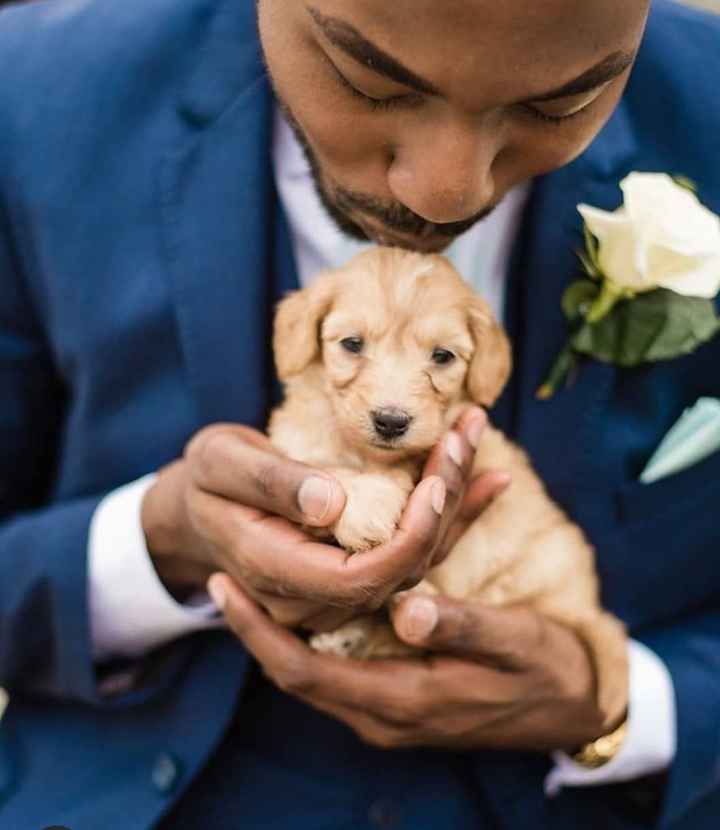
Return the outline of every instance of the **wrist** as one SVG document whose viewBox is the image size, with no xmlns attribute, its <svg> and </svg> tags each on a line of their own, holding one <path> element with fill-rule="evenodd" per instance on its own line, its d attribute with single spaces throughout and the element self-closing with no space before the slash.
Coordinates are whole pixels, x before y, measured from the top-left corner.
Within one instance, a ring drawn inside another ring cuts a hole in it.
<svg viewBox="0 0 720 830">
<path fill-rule="evenodd" d="M 171 558 L 179 549 L 178 517 L 177 498 L 179 488 L 177 480 L 180 462 L 176 462 L 160 470 L 156 480 L 144 495 L 141 506 L 141 525 L 148 551 L 152 557 L 162 559 Z"/>
<path fill-rule="evenodd" d="M 558 649 L 555 654 L 560 690 L 558 697 L 562 704 L 559 711 L 562 722 L 554 749 L 562 751 L 572 756 L 595 742 L 615 732 L 626 721 L 628 704 L 627 669 L 623 674 L 621 665 L 617 667 L 618 674 L 617 683 L 618 689 L 617 704 L 612 713 L 606 712 L 601 706 L 598 693 L 598 667 L 587 642 L 573 630 L 558 624 Z M 575 712 L 574 717 L 568 717 L 568 712 Z"/>
<path fill-rule="evenodd" d="M 184 542 L 182 511 L 180 507 L 183 482 L 182 462 L 174 462 L 161 470 L 156 481 L 145 493 L 141 506 L 141 524 L 147 550 L 155 570 L 164 587 L 177 601 L 182 602 L 193 592 L 199 588 L 204 588 L 205 582 L 204 572 L 182 555 L 183 549 L 187 546 Z"/>
</svg>

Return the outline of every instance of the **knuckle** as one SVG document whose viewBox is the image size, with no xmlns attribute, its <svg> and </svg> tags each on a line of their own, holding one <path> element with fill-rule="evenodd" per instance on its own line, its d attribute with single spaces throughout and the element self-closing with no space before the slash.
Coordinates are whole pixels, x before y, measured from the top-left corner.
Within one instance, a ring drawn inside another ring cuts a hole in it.
<svg viewBox="0 0 720 830">
<path fill-rule="evenodd" d="M 193 479 L 199 486 L 207 485 L 213 480 L 218 463 L 218 456 L 217 447 L 225 437 L 226 433 L 225 428 L 218 425 L 212 425 L 201 430 L 194 436 L 185 448 L 184 457 L 188 461 Z"/>
<path fill-rule="evenodd" d="M 461 606 L 453 610 L 451 618 L 451 624 L 447 632 L 443 638 L 443 642 L 448 646 L 454 648 L 463 649 L 476 640 L 477 630 L 477 623 L 472 614 L 465 608 Z"/>
<path fill-rule="evenodd" d="M 285 493 L 285 477 L 283 473 L 282 465 L 278 462 L 272 461 L 268 461 L 267 463 L 263 463 L 253 475 L 253 483 L 257 492 L 264 500 L 273 501 L 279 500 Z"/>
<path fill-rule="evenodd" d="M 342 592 L 343 596 L 339 598 L 347 607 L 355 611 L 375 611 L 382 607 L 392 590 L 383 580 L 363 574 L 349 582 Z"/>
<path fill-rule="evenodd" d="M 384 584 L 380 586 L 372 584 L 364 587 L 361 593 L 358 597 L 358 608 L 364 609 L 371 612 L 376 612 L 383 606 L 390 592 Z"/>
<path fill-rule="evenodd" d="M 416 705 L 410 702 L 399 704 L 395 702 L 386 702 L 382 709 L 384 718 L 392 723 L 403 726 L 407 726 L 418 721 L 418 715 L 416 711 Z"/>
<path fill-rule="evenodd" d="M 409 590 L 416 587 L 418 585 L 424 580 L 431 561 L 432 556 L 426 556 L 426 561 L 416 567 L 399 583 L 395 589 L 400 591 Z"/>
<path fill-rule="evenodd" d="M 467 482 L 466 481 L 467 476 L 458 468 L 453 464 L 448 464 L 443 472 L 443 478 L 446 484 L 448 497 L 453 500 L 458 500 L 464 489 Z"/>
<path fill-rule="evenodd" d="M 202 537 L 206 537 L 210 535 L 213 529 L 213 524 L 206 500 L 195 487 L 189 485 L 184 488 L 183 499 L 188 520 L 193 531 Z"/>
</svg>

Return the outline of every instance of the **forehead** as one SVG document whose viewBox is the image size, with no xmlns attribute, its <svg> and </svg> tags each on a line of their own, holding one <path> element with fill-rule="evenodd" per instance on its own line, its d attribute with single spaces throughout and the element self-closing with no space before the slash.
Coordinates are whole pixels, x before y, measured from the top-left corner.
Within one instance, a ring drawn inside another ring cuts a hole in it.
<svg viewBox="0 0 720 830">
<path fill-rule="evenodd" d="M 346 334 L 347 327 L 360 327 L 367 335 L 380 337 L 390 332 L 411 332 L 421 339 L 465 333 L 466 327 L 466 310 L 471 291 L 461 279 L 447 268 L 419 259 L 392 256 L 383 263 L 373 260 L 370 267 L 359 261 L 342 274 L 338 291 L 331 312 L 326 319 L 323 329 L 326 336 Z"/>
<path fill-rule="evenodd" d="M 619 50 L 633 51 L 642 35 L 648 0 L 474 0 L 295 0 L 300 7 L 313 7 L 327 16 L 335 17 L 353 25 L 367 38 L 421 76 L 433 82 L 448 96 L 472 98 L 473 86 L 482 90 L 483 104 L 490 100 L 527 99 L 575 78 L 595 63 Z"/>
</svg>

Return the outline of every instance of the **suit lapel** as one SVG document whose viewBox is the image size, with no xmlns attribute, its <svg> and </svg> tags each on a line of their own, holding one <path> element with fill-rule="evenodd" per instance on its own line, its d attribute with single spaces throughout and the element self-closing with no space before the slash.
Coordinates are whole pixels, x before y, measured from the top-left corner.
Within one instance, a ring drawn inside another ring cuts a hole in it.
<svg viewBox="0 0 720 830">
<path fill-rule="evenodd" d="M 535 399 L 535 393 L 567 338 L 567 326 L 559 305 L 563 291 L 581 272 L 576 252 L 583 245 L 582 222 L 575 205 L 585 202 L 607 209 L 615 209 L 622 202 L 618 183 L 630 169 L 635 147 L 623 108 L 620 107 L 586 152 L 573 163 L 536 181 L 530 198 L 512 263 L 506 300 L 506 320 L 513 344 L 515 365 L 512 382 L 498 405 L 499 423 L 529 449 L 543 476 L 571 481 L 576 472 L 571 451 L 563 454 L 563 465 L 558 465 L 557 447 L 568 447 L 568 438 L 584 444 L 585 430 L 607 396 L 614 374 L 614 368 L 593 362 L 586 363 L 571 388 L 559 390 L 550 401 L 540 402 Z"/>
<path fill-rule="evenodd" d="M 264 79 L 258 79 L 241 95 L 224 115 L 189 141 L 181 150 L 167 158 L 161 174 L 162 218 L 176 301 L 176 313 L 189 384 L 193 390 L 200 423 L 229 420 L 261 425 L 265 417 L 270 372 L 267 350 L 269 339 L 271 280 L 268 256 L 272 239 L 271 228 L 272 195 L 268 143 L 270 139 L 269 94 Z"/>
</svg>

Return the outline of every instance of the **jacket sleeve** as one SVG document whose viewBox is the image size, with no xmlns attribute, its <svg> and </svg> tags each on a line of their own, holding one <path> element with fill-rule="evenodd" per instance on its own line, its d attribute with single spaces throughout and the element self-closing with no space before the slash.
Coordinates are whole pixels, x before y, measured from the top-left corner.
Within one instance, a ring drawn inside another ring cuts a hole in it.
<svg viewBox="0 0 720 830">
<path fill-rule="evenodd" d="M 57 455 L 61 444 L 66 393 L 54 367 L 50 350 L 22 279 L 5 208 L 0 200 L 0 685 L 12 694 L 28 694 L 80 700 L 106 706 L 125 706 L 145 699 L 167 684 L 169 674 L 184 648 L 172 649 L 164 671 L 158 666 L 157 655 L 148 655 L 148 663 L 154 659 L 152 681 L 121 695 L 106 697 L 100 690 L 101 670 L 93 664 L 87 598 L 87 556 L 89 524 L 104 492 L 61 503 L 49 504 Z"/>
<path fill-rule="evenodd" d="M 666 785 L 659 828 L 672 827 L 707 796 L 717 793 L 720 788 L 720 611 L 715 610 L 635 637 L 659 655 L 671 673 L 675 692 L 677 723 L 677 750 Z"/>
</svg>

